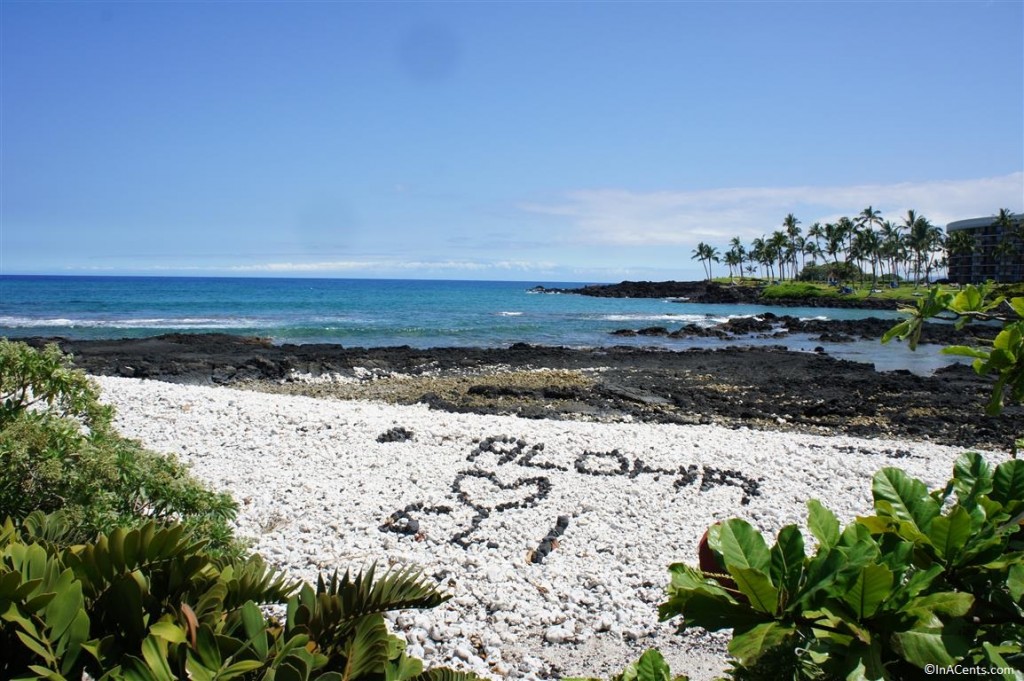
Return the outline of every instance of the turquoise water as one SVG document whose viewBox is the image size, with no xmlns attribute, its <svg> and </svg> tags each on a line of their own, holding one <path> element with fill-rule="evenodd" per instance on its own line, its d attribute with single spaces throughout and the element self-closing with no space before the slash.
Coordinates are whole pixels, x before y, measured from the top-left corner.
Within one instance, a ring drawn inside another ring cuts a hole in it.
<svg viewBox="0 0 1024 681">
<path fill-rule="evenodd" d="M 874 316 L 897 318 L 895 313 L 807 308 L 688 304 L 659 299 L 611 299 L 532 293 L 527 290 L 537 284 L 560 288 L 584 285 L 578 282 L 529 282 L 331 279 L 0 276 L 0 336 L 59 336 L 78 339 L 141 337 L 173 332 L 221 332 L 269 337 L 276 343 L 338 343 L 348 346 L 384 346 L 407 345 L 415 347 L 473 346 L 500 347 L 517 342 L 578 347 L 637 345 L 682 349 L 717 345 L 704 339 L 676 340 L 653 337 L 622 338 L 609 335 L 615 329 L 665 326 L 670 330 L 691 322 L 709 326 L 731 317 L 753 315 L 766 311 L 803 317 L 855 318 Z M 907 368 L 924 374 L 948 361 L 926 349 L 913 355 L 898 345 L 884 348 L 876 342 L 826 344 L 795 336 L 785 339 L 742 339 L 742 344 L 783 344 L 797 350 L 811 350 L 819 344 L 836 356 L 873 362 L 880 368 Z"/>
</svg>

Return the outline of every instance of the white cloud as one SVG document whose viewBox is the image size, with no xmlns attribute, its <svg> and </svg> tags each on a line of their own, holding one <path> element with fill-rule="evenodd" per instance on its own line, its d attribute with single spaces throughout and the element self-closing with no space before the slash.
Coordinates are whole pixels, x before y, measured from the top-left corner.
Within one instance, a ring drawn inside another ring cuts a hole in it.
<svg viewBox="0 0 1024 681">
<path fill-rule="evenodd" d="M 854 217 L 869 204 L 883 213 L 883 218 L 896 221 L 911 208 L 938 225 L 961 219 L 991 215 L 1004 206 L 1020 212 L 1024 198 L 1024 171 L 1003 176 L 968 180 L 913 182 L 885 185 L 770 187 L 727 188 L 691 191 L 634 192 L 615 189 L 570 191 L 561 203 L 521 205 L 526 211 L 565 219 L 573 228 L 572 241 L 582 244 L 627 245 L 691 245 L 700 240 L 722 243 L 735 236 L 748 240 L 779 228 L 786 214 L 792 212 L 806 225 L 833 220 L 842 215 Z"/>
<path fill-rule="evenodd" d="M 407 261 L 379 259 L 349 260 L 306 262 L 273 262 L 242 264 L 178 265 L 166 264 L 130 267 L 97 265 L 86 268 L 68 268 L 104 271 L 130 269 L 134 271 L 169 271 L 255 273 L 321 273 L 411 271 L 457 272 L 515 271 L 532 272 L 543 272 L 555 269 L 559 266 L 554 262 L 505 260 L 497 261 L 444 260 L 432 261 Z"/>
</svg>

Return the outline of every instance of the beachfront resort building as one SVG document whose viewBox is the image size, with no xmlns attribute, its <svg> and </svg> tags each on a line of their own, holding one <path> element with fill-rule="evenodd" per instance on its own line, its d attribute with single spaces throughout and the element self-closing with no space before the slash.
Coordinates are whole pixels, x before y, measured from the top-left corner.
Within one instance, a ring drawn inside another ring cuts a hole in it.
<svg viewBox="0 0 1024 681">
<path fill-rule="evenodd" d="M 957 283 L 979 283 L 990 280 L 998 282 L 1024 282 L 1024 239 L 1022 233 L 1023 214 L 1013 214 L 1010 224 L 999 224 L 995 217 L 974 218 L 949 223 L 946 227 L 947 239 L 957 232 L 967 232 L 973 237 L 971 249 L 948 253 L 948 275 L 950 280 Z"/>
</svg>

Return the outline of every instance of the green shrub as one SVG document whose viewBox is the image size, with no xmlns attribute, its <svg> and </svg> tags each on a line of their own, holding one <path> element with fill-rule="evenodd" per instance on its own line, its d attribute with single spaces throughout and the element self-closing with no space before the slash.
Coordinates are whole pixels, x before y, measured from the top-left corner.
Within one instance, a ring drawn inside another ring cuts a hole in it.
<svg viewBox="0 0 1024 681">
<path fill-rule="evenodd" d="M 684 564 L 672 565 L 668 601 L 659 608 L 662 620 L 682 616 L 681 630 L 696 626 L 710 630 L 733 629 L 729 650 L 735 661 L 731 674 L 734 679 L 901 679 L 921 677 L 926 666 L 968 665 L 1024 670 L 1024 460 L 1011 460 L 992 469 L 978 454 L 965 454 L 956 461 L 953 478 L 945 487 L 929 492 L 924 484 L 893 467 L 875 474 L 872 486 L 875 513 L 842 528 L 834 515 L 816 501 L 809 502 L 808 526 L 817 541 L 817 549 L 808 557 L 803 536 L 797 525 L 784 526 L 773 545 L 743 519 L 731 519 L 711 529 L 708 542 L 728 575 L 711 575 Z M 1010 671 L 1000 678 L 1020 678 Z M 736 583 L 724 587 L 726 576 Z"/>
<path fill-rule="evenodd" d="M 149 519 L 179 521 L 197 537 L 211 541 L 210 550 L 239 552 L 229 524 L 238 509 L 229 495 L 206 490 L 173 456 L 164 456 L 144 449 L 138 442 L 121 437 L 111 426 L 112 408 L 101 404 L 97 387 L 53 345 L 41 350 L 0 338 L 0 517 L 26 518 L 32 510 L 63 511 L 72 541 L 80 541 L 115 528 L 135 526 Z"/>
<path fill-rule="evenodd" d="M 914 307 L 903 310 L 909 318 L 896 325 L 883 336 L 882 342 L 886 343 L 894 338 L 907 339 L 911 350 L 916 349 L 924 321 L 931 318 L 954 320 L 958 329 L 973 321 L 995 321 L 1003 323 L 1003 328 L 993 341 L 991 349 L 981 347 L 951 346 L 943 349 L 943 353 L 975 358 L 972 367 L 980 375 L 994 374 L 995 378 L 992 396 L 985 410 L 991 416 L 1000 415 L 1004 406 L 1004 392 L 1008 394 L 1011 401 L 1019 403 L 1024 402 L 1024 297 L 1007 298 L 1002 295 L 993 297 L 991 283 L 979 286 L 967 285 L 958 293 L 943 292 L 937 286 L 930 289 L 927 295 L 919 299 Z"/>
<path fill-rule="evenodd" d="M 798 276 L 799 281 L 812 282 L 825 282 L 830 279 L 838 281 L 851 281 L 861 279 L 864 275 L 861 269 L 852 263 L 845 262 L 841 263 L 830 263 L 805 265 Z"/>
<path fill-rule="evenodd" d="M 779 284 L 773 285 L 766 288 L 760 293 L 763 298 L 817 298 L 822 297 L 833 298 L 838 297 L 838 293 L 836 289 L 832 288 L 825 288 L 819 285 L 807 283 L 784 282 Z"/>
<path fill-rule="evenodd" d="M 59 514 L 48 516 L 35 512 L 19 528 L 8 519 L 0 532 L 0 679 L 80 679 L 85 672 L 93 678 L 162 681 L 177 679 L 305 680 L 430 681 L 469 681 L 477 677 L 444 669 L 423 672 L 421 662 L 404 655 L 404 642 L 387 632 L 383 614 L 392 609 L 433 607 L 450 598 L 413 571 L 404 570 L 377 577 L 372 567 L 364 573 L 318 580 L 317 587 L 291 582 L 255 556 L 244 560 L 216 558 L 191 539 L 180 524 L 163 526 L 151 521 L 131 531 L 119 529 L 85 544 L 67 546 L 68 528 Z M 266 605 L 283 606 L 284 619 L 266 615 Z"/>
</svg>

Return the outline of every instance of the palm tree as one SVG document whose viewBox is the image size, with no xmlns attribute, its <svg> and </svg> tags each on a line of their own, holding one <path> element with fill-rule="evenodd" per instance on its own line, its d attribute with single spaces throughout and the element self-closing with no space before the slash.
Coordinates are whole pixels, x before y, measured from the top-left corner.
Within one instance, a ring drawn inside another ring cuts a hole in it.
<svg viewBox="0 0 1024 681">
<path fill-rule="evenodd" d="M 1001 240 L 992 251 L 992 255 L 999 259 L 999 276 L 1008 275 L 1012 278 L 1019 277 L 1019 267 L 1020 259 L 1016 260 L 1018 270 L 1013 272 L 1015 261 L 1014 256 L 1018 254 L 1019 250 L 1024 244 L 1024 220 L 1015 219 L 1014 214 L 1009 209 L 1000 208 L 993 225 L 1001 229 Z M 1014 244 L 1015 240 L 1020 241 L 1022 244 Z"/>
<path fill-rule="evenodd" d="M 823 254 L 817 241 L 812 241 L 808 239 L 805 239 L 803 245 L 803 255 L 806 256 L 810 256 L 812 261 L 812 265 L 816 265 L 817 258 Z M 804 258 L 804 266 L 806 266 L 806 257 Z"/>
<path fill-rule="evenodd" d="M 730 241 L 730 252 L 734 252 L 738 255 L 739 259 L 740 274 L 742 278 L 743 266 L 746 259 L 747 253 L 739 237 L 733 237 Z"/>
<path fill-rule="evenodd" d="M 915 289 L 919 284 L 922 266 L 924 267 L 926 281 L 930 278 L 930 274 L 935 265 L 933 255 L 942 249 L 943 235 L 941 228 L 931 224 L 924 216 L 917 216 L 913 210 L 909 210 L 906 221 L 913 217 L 913 223 L 909 228 L 906 236 L 908 249 L 913 253 L 915 265 Z"/>
<path fill-rule="evenodd" d="M 789 242 L 786 234 L 779 230 L 775 230 L 767 243 L 768 254 L 771 256 L 773 261 L 778 261 L 779 269 L 779 280 L 785 280 L 785 263 L 788 257 L 786 250 Z"/>
<path fill-rule="evenodd" d="M 838 265 L 838 254 L 841 249 L 845 237 L 840 226 L 836 223 L 826 223 L 824 232 L 825 234 L 826 247 L 825 251 L 828 255 L 833 257 L 834 264 Z"/>
<path fill-rule="evenodd" d="M 693 251 L 691 259 L 699 259 L 704 267 L 708 282 L 712 279 L 711 261 L 719 262 L 717 249 L 701 241 Z"/>
<path fill-rule="evenodd" d="M 842 237 L 845 253 L 845 260 L 850 261 L 855 228 L 853 221 L 849 217 L 843 216 L 836 222 L 836 227 Z"/>
<path fill-rule="evenodd" d="M 823 252 L 819 243 L 825 238 L 825 230 L 823 226 L 820 222 L 815 222 L 808 228 L 807 237 L 813 239 L 816 247 L 815 252 L 820 256 Z"/>
<path fill-rule="evenodd" d="M 877 210 L 874 210 L 872 206 L 867 206 L 859 215 L 856 220 L 857 224 L 863 227 L 871 228 L 876 227 L 881 227 L 883 221 L 881 218 L 881 212 Z"/>
<path fill-rule="evenodd" d="M 767 243 L 765 239 L 762 237 L 753 240 L 749 253 L 751 260 L 757 263 L 762 268 L 769 263 Z M 763 268 L 761 274 L 763 279 Z"/>
<path fill-rule="evenodd" d="M 801 231 L 798 225 L 800 221 L 790 212 L 784 219 L 783 224 L 788 241 L 785 250 L 787 257 L 792 261 L 791 276 L 792 280 L 796 278 L 797 270 L 797 256 L 802 250 L 802 243 L 800 243 L 800 237 Z"/>
<path fill-rule="evenodd" d="M 731 249 L 723 255 L 723 260 L 729 268 L 729 277 L 731 281 L 733 278 L 733 267 L 738 267 L 742 276 L 742 258 L 737 250 Z"/>
<path fill-rule="evenodd" d="M 962 231 L 955 231 L 947 235 L 945 246 L 947 254 L 947 259 L 951 263 L 959 256 L 967 256 L 971 254 L 976 250 L 977 244 L 974 236 L 968 231 L 960 230 Z M 951 279 L 955 272 L 950 272 Z"/>
<path fill-rule="evenodd" d="M 854 240 L 854 250 L 857 256 L 861 260 L 869 260 L 871 265 L 872 273 L 872 290 L 875 289 L 877 282 L 877 266 L 882 243 L 879 233 L 868 227 L 858 230 Z"/>
<path fill-rule="evenodd" d="M 927 235 L 929 224 L 925 218 L 918 216 L 915 210 L 909 209 L 903 220 L 906 233 L 904 237 L 908 252 L 914 254 L 915 289 L 920 284 L 920 276 L 921 264 L 926 247 Z"/>
<path fill-rule="evenodd" d="M 881 231 L 882 245 L 880 255 L 888 262 L 890 275 L 895 282 L 898 278 L 898 260 L 900 256 L 901 244 L 900 226 L 886 220 L 881 223 Z"/>
</svg>

